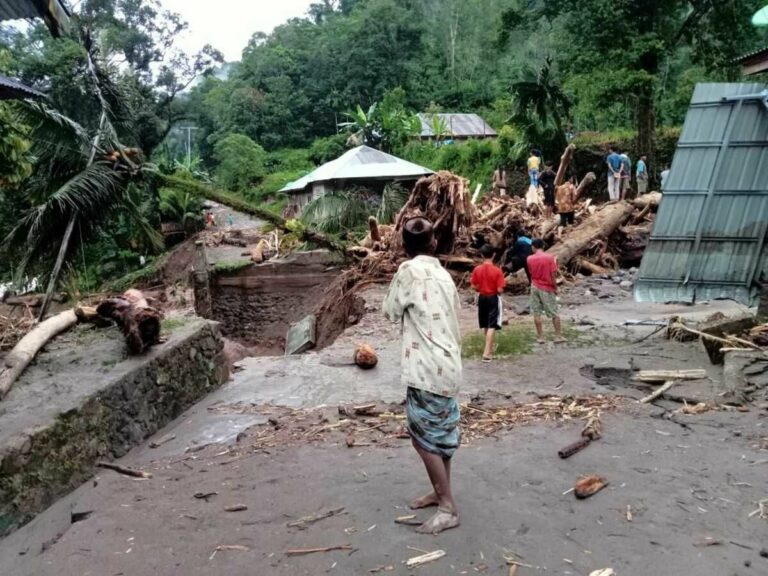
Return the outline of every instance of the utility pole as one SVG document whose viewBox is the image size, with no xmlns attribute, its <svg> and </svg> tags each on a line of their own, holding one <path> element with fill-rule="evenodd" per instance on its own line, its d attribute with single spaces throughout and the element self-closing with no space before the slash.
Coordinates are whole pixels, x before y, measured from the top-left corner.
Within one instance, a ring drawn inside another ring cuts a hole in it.
<svg viewBox="0 0 768 576">
<path fill-rule="evenodd" d="M 191 166 L 191 132 L 199 129 L 198 127 L 188 126 L 180 128 L 187 131 L 187 167 L 190 168 Z"/>
</svg>

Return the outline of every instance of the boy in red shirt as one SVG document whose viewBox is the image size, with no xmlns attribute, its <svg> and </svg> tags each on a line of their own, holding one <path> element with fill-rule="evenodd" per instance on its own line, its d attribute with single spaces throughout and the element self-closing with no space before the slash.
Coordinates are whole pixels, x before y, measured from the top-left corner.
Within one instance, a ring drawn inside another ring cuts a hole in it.
<svg viewBox="0 0 768 576">
<path fill-rule="evenodd" d="M 495 331 L 501 329 L 502 321 L 502 304 L 500 296 L 505 287 L 505 279 L 502 270 L 493 263 L 494 248 L 486 243 L 481 249 L 481 253 L 484 259 L 483 263 L 474 269 L 471 278 L 471 286 L 479 292 L 478 305 L 478 316 L 480 328 L 484 330 L 485 336 L 485 348 L 482 360 L 487 363 L 492 361 L 495 344 Z"/>
<path fill-rule="evenodd" d="M 532 244 L 533 254 L 529 256 L 527 262 L 531 278 L 531 296 L 530 305 L 533 316 L 537 334 L 537 343 L 545 343 L 541 315 L 545 315 L 552 319 L 555 332 L 555 342 L 559 343 L 566 342 L 561 333 L 561 321 L 559 315 L 559 306 L 557 300 L 557 285 L 556 281 L 558 266 L 555 258 L 543 251 L 544 245 L 542 239 L 535 239 Z"/>
</svg>

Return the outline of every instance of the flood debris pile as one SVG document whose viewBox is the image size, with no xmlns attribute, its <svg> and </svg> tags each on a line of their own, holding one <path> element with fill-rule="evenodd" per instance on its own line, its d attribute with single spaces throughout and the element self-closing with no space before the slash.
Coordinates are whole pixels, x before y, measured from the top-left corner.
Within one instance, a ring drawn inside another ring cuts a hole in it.
<svg viewBox="0 0 768 576">
<path fill-rule="evenodd" d="M 373 403 L 358 406 L 342 405 L 333 412 L 321 409 L 296 409 L 274 406 L 260 406 L 248 404 L 218 405 L 210 407 L 209 411 L 227 414 L 258 414 L 267 417 L 267 422 L 246 432 L 236 445 L 224 452 L 217 452 L 216 456 L 239 457 L 255 451 L 319 442 L 340 442 L 351 448 L 376 445 L 389 446 L 411 438 L 405 424 L 404 405 L 385 405 Z M 528 403 L 511 403 L 494 399 L 485 400 L 478 398 L 461 406 L 462 442 L 466 444 L 522 426 L 545 422 L 583 421 L 584 430 L 593 430 L 602 413 L 618 410 L 626 400 L 616 396 L 553 396 Z M 189 450 L 199 452 L 202 447 Z"/>
<path fill-rule="evenodd" d="M 406 257 L 401 238 L 403 224 L 410 218 L 422 216 L 434 222 L 437 247 L 436 255 L 451 273 L 459 286 L 467 286 L 470 271 L 481 262 L 480 250 L 485 244 L 494 247 L 496 261 L 503 266 L 511 259 L 517 234 L 545 240 L 549 252 L 557 256 L 565 281 L 578 273 L 610 276 L 618 267 L 638 264 L 647 243 L 661 194 L 651 193 L 631 201 L 614 202 L 599 206 L 590 199 L 578 200 L 575 214 L 575 225 L 560 232 L 557 217 L 549 219 L 544 217 L 540 198 L 535 204 L 522 197 L 488 196 L 477 205 L 473 204 L 467 180 L 451 173 L 443 171 L 418 180 L 408 201 L 398 215 L 393 226 L 379 225 L 374 217 L 369 220 L 369 234 L 360 244 L 349 249 L 348 253 L 356 261 L 329 289 L 324 302 L 318 307 L 318 315 L 342 301 L 347 294 L 371 284 L 389 282 Z M 508 276 L 506 289 L 513 294 L 527 291 L 527 282 L 522 270 Z M 594 180 L 591 174 L 578 188 L 582 194 Z"/>
</svg>

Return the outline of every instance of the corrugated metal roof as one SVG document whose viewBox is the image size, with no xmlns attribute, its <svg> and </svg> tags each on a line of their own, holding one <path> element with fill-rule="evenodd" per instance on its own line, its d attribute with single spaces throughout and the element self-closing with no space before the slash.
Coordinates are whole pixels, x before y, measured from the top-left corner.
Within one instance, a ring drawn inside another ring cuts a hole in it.
<svg viewBox="0 0 768 576">
<path fill-rule="evenodd" d="M 755 58 L 761 57 L 768 56 L 768 47 L 763 48 L 755 50 L 749 53 L 740 56 L 734 59 L 733 63 L 739 64 Z"/>
<path fill-rule="evenodd" d="M 422 125 L 421 138 L 431 138 L 435 136 L 434 132 L 431 128 L 432 119 L 436 117 L 444 123 L 449 136 L 457 138 L 478 137 L 494 137 L 498 134 L 479 115 L 472 113 L 468 114 L 456 113 L 439 113 L 433 114 L 422 113 L 418 115 Z"/>
<path fill-rule="evenodd" d="M 44 94 L 26 86 L 10 78 L 4 76 L 0 76 L 0 100 L 13 99 L 38 98 L 46 96 Z"/>
<path fill-rule="evenodd" d="M 281 191 L 286 192 L 304 190 L 310 183 L 334 180 L 396 178 L 419 177 L 433 173 L 431 170 L 369 147 L 365 146 L 359 146 L 348 151 L 338 158 L 319 167 L 307 175 L 285 186 Z"/>
<path fill-rule="evenodd" d="M 60 36 L 63 30 L 67 26 L 69 19 L 69 13 L 63 4 L 58 0 L 0 0 L 0 22 L 8 20 L 22 19 L 43 18 L 52 35 L 56 37 Z"/>
<path fill-rule="evenodd" d="M 729 298 L 752 305 L 758 293 L 762 272 L 766 267 L 766 233 L 768 226 L 768 109 L 762 84 L 701 84 L 696 87 L 681 135 L 648 246 L 643 259 L 635 292 L 637 300 L 658 302 Z"/>
</svg>

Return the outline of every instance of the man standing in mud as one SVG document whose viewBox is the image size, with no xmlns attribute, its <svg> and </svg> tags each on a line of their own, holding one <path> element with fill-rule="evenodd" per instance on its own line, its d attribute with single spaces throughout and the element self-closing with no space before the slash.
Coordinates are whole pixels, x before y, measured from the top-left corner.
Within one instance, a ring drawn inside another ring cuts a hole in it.
<svg viewBox="0 0 768 576">
<path fill-rule="evenodd" d="M 433 490 L 427 495 L 413 501 L 410 508 L 419 509 L 437 505 L 437 512 L 416 530 L 421 533 L 436 534 L 459 525 L 459 516 L 451 487 L 451 468 L 452 458 L 460 443 L 458 395 L 462 372 L 460 337 L 458 321 L 459 297 L 451 277 L 433 255 L 436 247 L 432 223 L 424 218 L 411 218 L 403 226 L 403 240 L 405 249 L 411 259 L 401 265 L 391 284 L 383 306 L 384 314 L 390 321 L 402 323 L 401 381 L 407 387 L 406 410 L 408 428 L 414 447 L 425 465 Z"/>
</svg>

